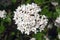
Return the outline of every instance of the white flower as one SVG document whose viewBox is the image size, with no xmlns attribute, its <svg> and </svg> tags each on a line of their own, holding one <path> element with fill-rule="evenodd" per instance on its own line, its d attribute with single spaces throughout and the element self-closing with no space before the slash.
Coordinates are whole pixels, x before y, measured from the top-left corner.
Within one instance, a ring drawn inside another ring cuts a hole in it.
<svg viewBox="0 0 60 40">
<path fill-rule="evenodd" d="M 1 11 L 0 9 L 0 18 L 6 19 L 4 18 L 6 18 L 6 14 L 5 10 Z"/>
<path fill-rule="evenodd" d="M 46 25 L 47 25 L 48 21 L 47 17 L 44 15 L 39 16 L 42 18 L 38 19 L 41 21 L 38 22 L 40 26 L 39 28 L 41 33 L 42 29 L 43 31 Z"/>
<path fill-rule="evenodd" d="M 51 28 L 50 29 L 52 28 L 52 24 L 49 24 L 47 28 Z"/>
<path fill-rule="evenodd" d="M 43 37 L 47 40 L 48 40 L 50 39 L 46 36 Z"/>
<path fill-rule="evenodd" d="M 60 39 L 60 34 L 58 34 L 58 38 Z"/>
<path fill-rule="evenodd" d="M 29 40 L 36 40 L 36 38 L 32 38 Z"/>
<path fill-rule="evenodd" d="M 37 4 L 32 3 L 32 4 L 23 5 L 19 6 L 18 7 L 16 10 L 15 12 L 14 10 L 14 18 L 13 19 L 15 20 L 15 24 L 17 24 L 17 29 L 21 31 L 23 34 L 23 32 L 28 35 L 29 35 L 31 31 L 35 33 L 37 33 L 37 28 L 41 29 L 40 30 L 40 31 L 44 30 L 44 29 L 46 25 L 48 20 L 46 16 L 44 15 L 40 15 L 37 13 L 41 11 L 41 9 L 38 5 L 37 7 Z M 39 18 L 40 17 L 42 18 Z"/>
<path fill-rule="evenodd" d="M 51 1 L 52 5 L 57 6 L 58 4 L 58 2 L 52 2 Z"/>
<path fill-rule="evenodd" d="M 58 19 L 55 20 L 55 25 L 58 27 L 60 27 L 60 16 L 56 18 Z"/>
</svg>

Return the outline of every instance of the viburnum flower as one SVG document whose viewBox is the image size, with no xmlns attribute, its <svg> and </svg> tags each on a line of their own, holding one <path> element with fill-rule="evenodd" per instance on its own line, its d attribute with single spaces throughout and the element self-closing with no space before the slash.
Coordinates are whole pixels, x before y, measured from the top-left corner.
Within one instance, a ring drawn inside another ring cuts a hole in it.
<svg viewBox="0 0 60 40">
<path fill-rule="evenodd" d="M 58 2 L 51 2 L 52 5 L 57 6 L 58 4 Z"/>
<path fill-rule="evenodd" d="M 36 40 L 36 38 L 32 38 L 29 40 Z"/>
<path fill-rule="evenodd" d="M 36 4 L 34 3 L 30 4 L 24 5 L 18 6 L 19 7 L 15 10 L 17 11 L 14 11 L 14 16 L 13 20 L 15 20 L 15 24 L 17 24 L 17 29 L 21 31 L 21 32 L 26 34 L 29 35 L 31 31 L 35 33 L 39 32 L 36 30 L 39 28 L 41 33 L 42 29 L 43 31 L 48 21 L 47 17 L 44 15 L 39 15 L 38 12 L 41 12 L 41 8 Z"/>
<path fill-rule="evenodd" d="M 58 19 L 55 20 L 55 26 L 60 27 L 60 16 L 56 18 Z"/>
<path fill-rule="evenodd" d="M 1 11 L 0 9 L 0 18 L 6 19 L 4 18 L 6 18 L 6 14 L 5 10 Z"/>
</svg>

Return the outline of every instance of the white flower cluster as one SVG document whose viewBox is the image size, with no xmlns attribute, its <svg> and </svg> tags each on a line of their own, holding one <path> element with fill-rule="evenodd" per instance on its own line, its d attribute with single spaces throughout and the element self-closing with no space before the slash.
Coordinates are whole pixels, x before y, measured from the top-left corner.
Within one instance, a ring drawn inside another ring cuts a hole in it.
<svg viewBox="0 0 60 40">
<path fill-rule="evenodd" d="M 59 40 L 60 40 L 60 34 L 58 34 L 58 36 Z"/>
<path fill-rule="evenodd" d="M 58 2 L 51 2 L 52 5 L 57 6 L 58 4 Z"/>
<path fill-rule="evenodd" d="M 49 40 L 50 39 L 46 36 L 44 36 L 45 40 Z"/>
<path fill-rule="evenodd" d="M 29 40 L 36 40 L 36 38 L 32 38 Z"/>
<path fill-rule="evenodd" d="M 6 18 L 6 14 L 5 10 L 1 11 L 0 9 L 0 18 L 6 19 L 4 18 Z"/>
<path fill-rule="evenodd" d="M 43 29 L 44 31 L 45 26 L 47 25 L 48 21 L 47 17 L 44 15 L 40 15 L 41 18 L 39 20 L 36 25 L 39 25 L 40 33 Z"/>
<path fill-rule="evenodd" d="M 14 16 L 13 20 L 15 20 L 15 25 L 16 23 L 18 27 L 16 28 L 19 30 L 23 33 L 23 32 L 28 35 L 29 35 L 29 34 L 31 31 L 35 33 L 37 33 L 37 28 L 39 28 L 41 33 L 42 29 L 43 31 L 48 21 L 47 17 L 44 15 L 39 15 L 38 12 L 41 11 L 40 7 L 36 5 L 38 4 L 33 3 L 31 4 L 24 5 L 18 6 L 19 7 L 15 10 L 17 11 L 14 11 Z"/>
<path fill-rule="evenodd" d="M 55 20 L 55 26 L 60 27 L 60 16 L 56 18 L 58 19 Z"/>
</svg>

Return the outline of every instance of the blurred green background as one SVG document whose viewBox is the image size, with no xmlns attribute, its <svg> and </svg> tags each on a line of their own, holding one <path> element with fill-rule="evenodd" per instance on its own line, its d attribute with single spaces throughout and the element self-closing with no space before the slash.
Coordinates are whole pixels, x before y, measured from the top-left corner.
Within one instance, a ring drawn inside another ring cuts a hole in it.
<svg viewBox="0 0 60 40">
<path fill-rule="evenodd" d="M 46 27 L 44 31 L 40 33 L 39 31 L 37 34 L 33 34 L 33 33 L 29 35 L 21 34 L 21 32 L 15 28 L 17 28 L 18 27 L 14 24 L 13 17 L 13 13 L 14 15 L 13 11 L 20 5 L 30 3 L 35 3 L 39 6 L 40 6 L 42 10 L 41 13 L 38 14 L 46 15 L 48 18 L 48 19 L 52 18 L 50 19 L 55 20 L 60 14 L 60 0 L 0 0 L 0 10 L 6 10 L 7 14 L 6 20 L 5 18 L 4 20 L 0 18 L 0 40 L 28 40 L 33 37 L 37 38 L 35 39 L 38 40 L 45 40 L 44 35 L 45 37 L 48 33 L 48 29 Z M 52 5 L 51 2 L 57 2 L 59 4 L 56 6 Z M 57 33 L 60 33 L 60 28 L 58 28 L 56 29 Z M 53 40 L 59 40 L 57 37 Z"/>
</svg>

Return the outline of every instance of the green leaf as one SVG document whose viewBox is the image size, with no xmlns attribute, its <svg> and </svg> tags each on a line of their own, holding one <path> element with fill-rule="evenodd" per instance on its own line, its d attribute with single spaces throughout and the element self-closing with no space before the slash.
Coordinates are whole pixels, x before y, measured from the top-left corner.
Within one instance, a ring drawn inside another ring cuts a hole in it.
<svg viewBox="0 0 60 40">
<path fill-rule="evenodd" d="M 4 32 L 5 28 L 5 26 L 1 25 L 0 28 L 0 33 Z"/>
<path fill-rule="evenodd" d="M 31 2 L 31 0 L 27 0 L 26 3 L 26 4 Z"/>
<path fill-rule="evenodd" d="M 11 35 L 15 35 L 15 32 L 11 32 Z"/>
<path fill-rule="evenodd" d="M 57 28 L 58 33 L 60 33 L 60 28 Z"/>
<path fill-rule="evenodd" d="M 6 14 L 6 19 L 5 17 L 4 22 L 12 23 L 11 22 L 11 18 L 12 16 L 10 12 L 7 16 Z"/>
<path fill-rule="evenodd" d="M 59 15 L 57 12 L 56 12 L 55 11 L 53 16 L 55 20 Z"/>
<path fill-rule="evenodd" d="M 43 37 L 43 33 L 38 32 L 38 33 L 33 36 L 37 39 L 35 40 L 42 40 Z"/>
<path fill-rule="evenodd" d="M 34 0 L 34 2 L 38 4 L 38 5 L 42 4 L 45 0 Z"/>
<path fill-rule="evenodd" d="M 41 14 L 44 15 L 45 15 L 49 18 L 53 17 L 52 16 L 52 14 L 48 9 L 46 5 L 42 10 Z"/>
<path fill-rule="evenodd" d="M 16 3 L 16 0 L 11 0 L 12 3 Z"/>
<path fill-rule="evenodd" d="M 11 23 L 9 22 L 11 22 L 11 18 L 9 17 L 8 17 L 3 21 Z"/>
<path fill-rule="evenodd" d="M 56 11 L 60 16 L 60 7 L 58 7 L 57 6 Z"/>
</svg>

